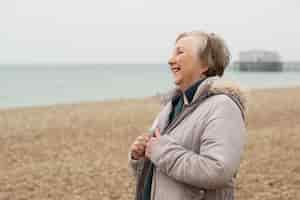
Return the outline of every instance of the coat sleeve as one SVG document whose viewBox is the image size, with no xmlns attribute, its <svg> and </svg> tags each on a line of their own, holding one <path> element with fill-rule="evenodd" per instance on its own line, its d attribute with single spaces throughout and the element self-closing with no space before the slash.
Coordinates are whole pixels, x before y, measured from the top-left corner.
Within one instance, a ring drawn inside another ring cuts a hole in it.
<svg viewBox="0 0 300 200">
<path fill-rule="evenodd" d="M 225 186 L 233 177 L 235 173 L 238 169 L 246 135 L 245 125 L 242 117 L 241 112 L 237 106 L 229 97 L 222 95 L 224 97 L 219 98 L 210 115 L 205 123 L 205 128 L 200 140 L 200 147 L 199 154 L 185 148 L 168 135 L 163 135 L 152 147 L 150 156 L 152 161 L 160 171 L 173 178 L 179 181 L 196 187 L 208 189 L 214 189 Z M 204 122 L 195 122 L 199 124 Z"/>
</svg>

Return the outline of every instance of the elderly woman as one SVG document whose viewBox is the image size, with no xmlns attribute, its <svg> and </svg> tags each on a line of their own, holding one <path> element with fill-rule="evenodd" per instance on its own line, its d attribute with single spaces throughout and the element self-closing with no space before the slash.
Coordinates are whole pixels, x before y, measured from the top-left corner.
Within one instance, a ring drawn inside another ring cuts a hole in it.
<svg viewBox="0 0 300 200">
<path fill-rule="evenodd" d="M 230 54 L 223 40 L 218 35 L 195 31 L 180 34 L 176 40 L 176 44 L 169 63 L 177 88 L 169 94 L 169 100 L 165 100 L 166 104 L 153 123 L 150 133 L 141 135 L 132 143 L 129 155 L 129 163 L 137 179 L 136 200 L 189 200 L 201 199 L 210 200 L 234 200 L 234 182 L 239 166 L 246 135 L 244 118 L 245 104 L 245 98 L 238 86 L 224 82 L 221 78 L 230 59 Z"/>
</svg>

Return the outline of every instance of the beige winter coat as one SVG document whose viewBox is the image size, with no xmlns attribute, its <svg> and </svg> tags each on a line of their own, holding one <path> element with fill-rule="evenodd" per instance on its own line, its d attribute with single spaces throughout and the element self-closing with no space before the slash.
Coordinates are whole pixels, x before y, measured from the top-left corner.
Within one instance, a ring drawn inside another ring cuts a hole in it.
<svg viewBox="0 0 300 200">
<path fill-rule="evenodd" d="M 226 83 L 217 77 L 213 77 L 205 80 L 198 88 L 191 103 L 184 102 L 183 111 L 167 126 L 172 106 L 171 100 L 166 104 L 155 120 L 152 126 L 151 131 L 158 127 L 162 135 L 158 142 L 151 148 L 151 160 L 155 166 L 153 176 L 151 200 L 234 200 L 234 182 L 235 176 L 238 170 L 243 149 L 245 142 L 246 132 L 244 119 L 245 103 L 245 98 L 239 87 Z M 137 185 L 144 181 L 142 175 L 145 163 L 145 159 L 137 160 L 133 160 L 129 156 L 129 162 L 134 174 L 137 178 Z M 179 90 L 175 90 L 170 96 L 171 98 L 178 94 Z"/>
</svg>

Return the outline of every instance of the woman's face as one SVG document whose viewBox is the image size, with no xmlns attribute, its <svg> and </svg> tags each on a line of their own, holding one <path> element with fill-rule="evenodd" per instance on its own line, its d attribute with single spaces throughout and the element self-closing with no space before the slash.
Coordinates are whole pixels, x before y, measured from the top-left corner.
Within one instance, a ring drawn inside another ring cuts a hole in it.
<svg viewBox="0 0 300 200">
<path fill-rule="evenodd" d="M 173 75 L 175 84 L 183 91 L 190 87 L 191 85 L 202 77 L 204 72 L 207 71 L 208 68 L 202 64 L 200 59 L 197 54 L 199 46 L 201 42 L 201 39 L 196 37 L 191 36 L 187 36 L 178 40 L 176 44 L 173 52 L 169 60 L 169 64 Z"/>
</svg>

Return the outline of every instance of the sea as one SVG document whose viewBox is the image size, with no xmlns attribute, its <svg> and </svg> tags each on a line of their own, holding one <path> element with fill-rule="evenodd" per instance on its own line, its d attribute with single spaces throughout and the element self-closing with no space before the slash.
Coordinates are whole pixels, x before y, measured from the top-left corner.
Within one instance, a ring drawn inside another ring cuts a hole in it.
<svg viewBox="0 0 300 200">
<path fill-rule="evenodd" d="M 86 102 L 140 98 L 157 95 L 165 92 L 174 87 L 173 79 L 167 64 L 68 64 L 53 64 L 15 65 L 0 65 L 0 109 L 37 106 Z M 300 71 L 266 72 L 241 72 L 229 67 L 225 72 L 224 78 L 240 83 L 244 88 L 280 88 L 300 86 Z"/>
</svg>

